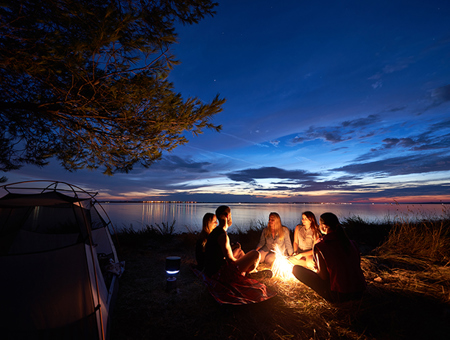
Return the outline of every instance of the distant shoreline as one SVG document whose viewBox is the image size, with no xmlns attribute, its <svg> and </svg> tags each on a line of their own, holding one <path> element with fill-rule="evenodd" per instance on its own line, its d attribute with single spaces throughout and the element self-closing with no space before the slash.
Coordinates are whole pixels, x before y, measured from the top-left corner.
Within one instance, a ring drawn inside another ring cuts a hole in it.
<svg viewBox="0 0 450 340">
<path fill-rule="evenodd" d="M 256 204 L 275 205 L 279 204 L 300 205 L 308 205 L 312 204 L 317 205 L 398 205 L 409 205 L 407 204 L 416 205 L 421 205 L 436 204 L 445 205 L 450 204 L 450 202 L 412 202 L 400 203 L 374 202 L 368 203 L 360 202 L 352 203 L 354 202 L 346 203 L 322 202 L 208 202 L 186 201 L 139 201 L 133 200 L 129 201 L 125 200 L 98 200 L 98 202 L 103 204 L 116 203 L 122 204 L 127 203 L 133 203 L 162 204 L 234 204 Z"/>
</svg>

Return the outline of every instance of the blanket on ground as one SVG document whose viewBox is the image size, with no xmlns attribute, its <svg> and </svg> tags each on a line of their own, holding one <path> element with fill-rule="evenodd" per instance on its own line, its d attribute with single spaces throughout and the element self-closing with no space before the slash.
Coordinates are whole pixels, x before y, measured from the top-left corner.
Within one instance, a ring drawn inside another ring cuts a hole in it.
<svg viewBox="0 0 450 340">
<path fill-rule="evenodd" d="M 202 272 L 194 268 L 192 268 L 194 272 L 206 285 L 211 295 L 221 304 L 241 305 L 258 303 L 270 299 L 278 293 L 272 291 L 262 283 L 254 279 L 241 275 L 236 269 L 229 266 L 223 266 L 219 272 L 211 277 L 209 277 Z"/>
</svg>

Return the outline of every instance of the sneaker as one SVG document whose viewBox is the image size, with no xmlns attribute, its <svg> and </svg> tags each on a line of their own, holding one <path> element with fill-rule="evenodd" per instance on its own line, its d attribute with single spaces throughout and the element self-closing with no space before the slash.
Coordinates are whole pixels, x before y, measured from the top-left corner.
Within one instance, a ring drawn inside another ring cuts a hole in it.
<svg viewBox="0 0 450 340">
<path fill-rule="evenodd" d="M 265 270 L 254 272 L 247 274 L 247 277 L 258 280 L 259 279 L 261 279 L 272 278 L 273 274 L 271 270 L 267 269 L 268 270 Z"/>
</svg>

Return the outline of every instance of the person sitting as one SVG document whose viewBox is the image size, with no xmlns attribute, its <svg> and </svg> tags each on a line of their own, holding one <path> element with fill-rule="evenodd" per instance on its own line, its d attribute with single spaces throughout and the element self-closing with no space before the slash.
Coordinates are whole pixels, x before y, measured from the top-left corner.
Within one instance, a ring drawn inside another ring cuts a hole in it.
<svg viewBox="0 0 450 340">
<path fill-rule="evenodd" d="M 205 250 L 205 262 L 204 271 L 206 275 L 210 277 L 219 276 L 223 277 L 230 274 L 230 272 L 237 271 L 243 275 L 245 275 L 256 269 L 260 260 L 260 253 L 255 250 L 245 253 L 242 251 L 241 255 L 238 259 L 234 256 L 227 230 L 232 224 L 232 220 L 231 209 L 227 206 L 221 206 L 216 209 L 216 215 L 219 225 L 211 231 L 207 239 Z"/>
<path fill-rule="evenodd" d="M 211 213 L 207 213 L 203 216 L 202 225 L 202 231 L 200 232 L 199 237 L 196 243 L 195 252 L 196 259 L 197 263 L 196 268 L 201 271 L 204 269 L 205 250 L 207 238 L 213 229 L 217 227 L 217 218 L 215 214 Z M 231 245 L 234 257 L 238 259 L 245 254 L 241 248 L 241 246 L 238 242 Z"/>
<path fill-rule="evenodd" d="M 261 235 L 260 240 L 256 248 L 261 254 L 261 263 L 265 263 L 271 266 L 275 260 L 276 255 L 275 252 L 277 246 L 282 255 L 292 255 L 293 250 L 290 238 L 290 232 L 288 228 L 282 225 L 281 220 L 279 214 L 275 212 L 270 212 L 269 217 L 268 226 L 262 231 Z"/>
<path fill-rule="evenodd" d="M 338 220 L 337 216 L 332 213 L 325 213 L 320 216 L 320 230 L 324 235 L 313 247 L 313 253 L 315 264 L 315 271 L 310 270 L 302 266 L 296 265 L 293 268 L 293 275 L 299 280 L 311 288 L 327 300 L 333 302 L 341 302 L 361 298 L 366 286 L 365 278 L 360 265 L 360 254 L 357 248 L 353 242 L 349 240 Z"/>
<path fill-rule="evenodd" d="M 197 240 L 195 248 L 195 253 L 197 264 L 196 268 L 200 271 L 204 269 L 205 253 L 205 249 L 207 238 L 210 233 L 217 225 L 217 219 L 214 213 L 207 213 L 203 216 L 202 225 L 202 229 Z"/>
<path fill-rule="evenodd" d="M 302 223 L 296 226 L 294 233 L 293 252 L 293 256 L 289 258 L 290 262 L 297 265 L 301 265 L 312 268 L 314 263 L 313 260 L 313 253 L 312 249 L 314 244 L 318 241 L 321 236 L 321 233 L 314 214 L 310 211 L 306 211 L 302 213 Z"/>
</svg>

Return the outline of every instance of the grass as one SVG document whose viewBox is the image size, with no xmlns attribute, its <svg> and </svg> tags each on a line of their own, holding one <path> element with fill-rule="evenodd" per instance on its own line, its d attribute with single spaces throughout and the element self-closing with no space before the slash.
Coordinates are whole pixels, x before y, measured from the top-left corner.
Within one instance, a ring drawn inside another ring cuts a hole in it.
<svg viewBox="0 0 450 340">
<path fill-rule="evenodd" d="M 240 306 L 219 305 L 210 295 L 202 282 L 195 276 L 189 267 L 195 263 L 194 246 L 197 235 L 193 233 L 173 234 L 170 227 L 160 228 L 150 227 L 140 232 L 126 230 L 116 235 L 120 259 L 126 261 L 126 269 L 120 281 L 119 295 L 113 314 L 111 339 L 259 339 L 448 339 L 450 331 L 450 220 L 433 220 L 411 223 L 407 221 L 392 223 L 369 224 L 356 217 L 343 222 L 349 237 L 357 241 L 363 250 L 362 265 L 368 287 L 361 301 L 333 304 L 327 302 L 297 280 L 283 280 L 275 278 L 261 280 L 269 287 L 277 292 L 277 296 L 260 304 Z M 177 289 L 166 293 L 165 258 L 170 255 L 181 256 L 181 269 L 177 281 Z M 230 236 L 233 242 L 239 241 L 245 251 L 252 249 L 257 245 L 262 228 L 257 225 L 246 232 L 239 230 Z"/>
</svg>

